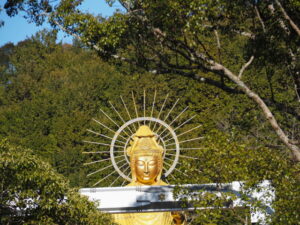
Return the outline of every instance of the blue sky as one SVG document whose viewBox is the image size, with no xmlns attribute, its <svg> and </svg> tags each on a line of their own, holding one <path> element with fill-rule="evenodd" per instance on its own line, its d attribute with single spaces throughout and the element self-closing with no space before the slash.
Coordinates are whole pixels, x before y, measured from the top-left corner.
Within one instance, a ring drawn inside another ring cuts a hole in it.
<svg viewBox="0 0 300 225">
<path fill-rule="evenodd" d="M 29 23 L 23 18 L 22 14 L 18 14 L 17 16 L 13 17 L 8 17 L 3 9 L 0 14 L 0 20 L 3 20 L 5 23 L 3 27 L 0 27 L 0 46 L 1 46 L 9 42 L 11 42 L 15 44 L 35 34 L 36 32 L 45 28 L 51 28 L 47 23 L 42 26 L 37 26 L 33 23 Z M 113 7 L 109 7 L 104 0 L 85 0 L 80 7 L 83 11 L 87 11 L 94 14 L 100 14 L 105 17 L 112 15 L 115 10 L 121 6 L 119 5 L 114 5 Z M 65 43 L 72 43 L 72 37 L 68 35 L 61 31 L 58 34 L 58 41 L 61 41 Z M 3 8 L 3 0 L 0 4 L 0 8 Z"/>
</svg>

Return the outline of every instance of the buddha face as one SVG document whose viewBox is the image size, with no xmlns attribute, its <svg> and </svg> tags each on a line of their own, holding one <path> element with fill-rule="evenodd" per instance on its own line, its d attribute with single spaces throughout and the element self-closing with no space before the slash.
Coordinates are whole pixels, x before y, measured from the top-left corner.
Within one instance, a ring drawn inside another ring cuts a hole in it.
<svg viewBox="0 0 300 225">
<path fill-rule="evenodd" d="M 158 157 L 156 156 L 136 156 L 135 159 L 135 171 L 137 180 L 139 183 L 151 185 L 151 184 L 155 183 L 156 179 L 160 172 L 159 169 L 158 161 Z"/>
</svg>

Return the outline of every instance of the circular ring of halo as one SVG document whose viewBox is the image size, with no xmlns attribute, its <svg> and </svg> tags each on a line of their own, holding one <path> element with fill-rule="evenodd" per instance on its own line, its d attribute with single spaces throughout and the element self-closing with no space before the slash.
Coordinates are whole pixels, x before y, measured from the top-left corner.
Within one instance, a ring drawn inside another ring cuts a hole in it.
<svg viewBox="0 0 300 225">
<path fill-rule="evenodd" d="M 175 142 L 175 146 L 176 150 L 175 158 L 171 166 L 164 175 L 166 177 L 174 170 L 178 162 L 180 153 L 179 142 L 176 134 L 172 128 L 165 122 L 159 119 L 151 117 L 137 117 L 139 118 L 135 118 L 128 121 L 119 128 L 116 132 L 111 142 L 110 149 L 110 156 L 112 163 L 112 164 L 115 169 L 119 174 L 122 177 L 126 180 L 130 182 L 132 181 L 132 179 L 124 174 L 119 168 L 115 160 L 114 155 L 114 146 L 117 139 L 121 132 L 128 126 L 136 122 L 143 121 L 150 121 L 158 123 L 165 127 L 171 134 Z"/>
<path fill-rule="evenodd" d="M 128 144 L 130 141 L 130 140 L 133 136 L 132 134 L 127 140 L 123 149 L 124 151 L 124 156 L 126 160 L 126 161 L 130 166 L 130 162 L 127 156 L 126 151 Z"/>
</svg>

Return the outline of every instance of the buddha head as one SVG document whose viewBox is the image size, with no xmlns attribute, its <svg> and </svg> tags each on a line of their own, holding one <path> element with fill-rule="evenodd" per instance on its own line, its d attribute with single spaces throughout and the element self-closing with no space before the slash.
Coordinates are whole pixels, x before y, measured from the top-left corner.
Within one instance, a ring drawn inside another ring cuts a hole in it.
<svg viewBox="0 0 300 225">
<path fill-rule="evenodd" d="M 131 142 L 131 146 L 127 148 L 127 154 L 130 158 L 130 164 L 132 175 L 133 182 L 150 185 L 160 180 L 161 175 L 162 171 L 163 161 L 162 154 L 163 156 L 163 148 L 157 142 L 155 135 L 148 126 L 144 125 L 139 127 L 139 128 L 133 137 L 133 141 Z"/>
</svg>

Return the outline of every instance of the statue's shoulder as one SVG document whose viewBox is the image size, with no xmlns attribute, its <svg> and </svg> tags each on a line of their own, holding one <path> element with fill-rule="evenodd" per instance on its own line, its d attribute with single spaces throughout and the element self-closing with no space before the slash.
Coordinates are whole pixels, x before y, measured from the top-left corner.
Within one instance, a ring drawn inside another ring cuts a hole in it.
<svg viewBox="0 0 300 225">
<path fill-rule="evenodd" d="M 169 185 L 169 184 L 161 180 L 160 181 L 158 185 Z"/>
</svg>

